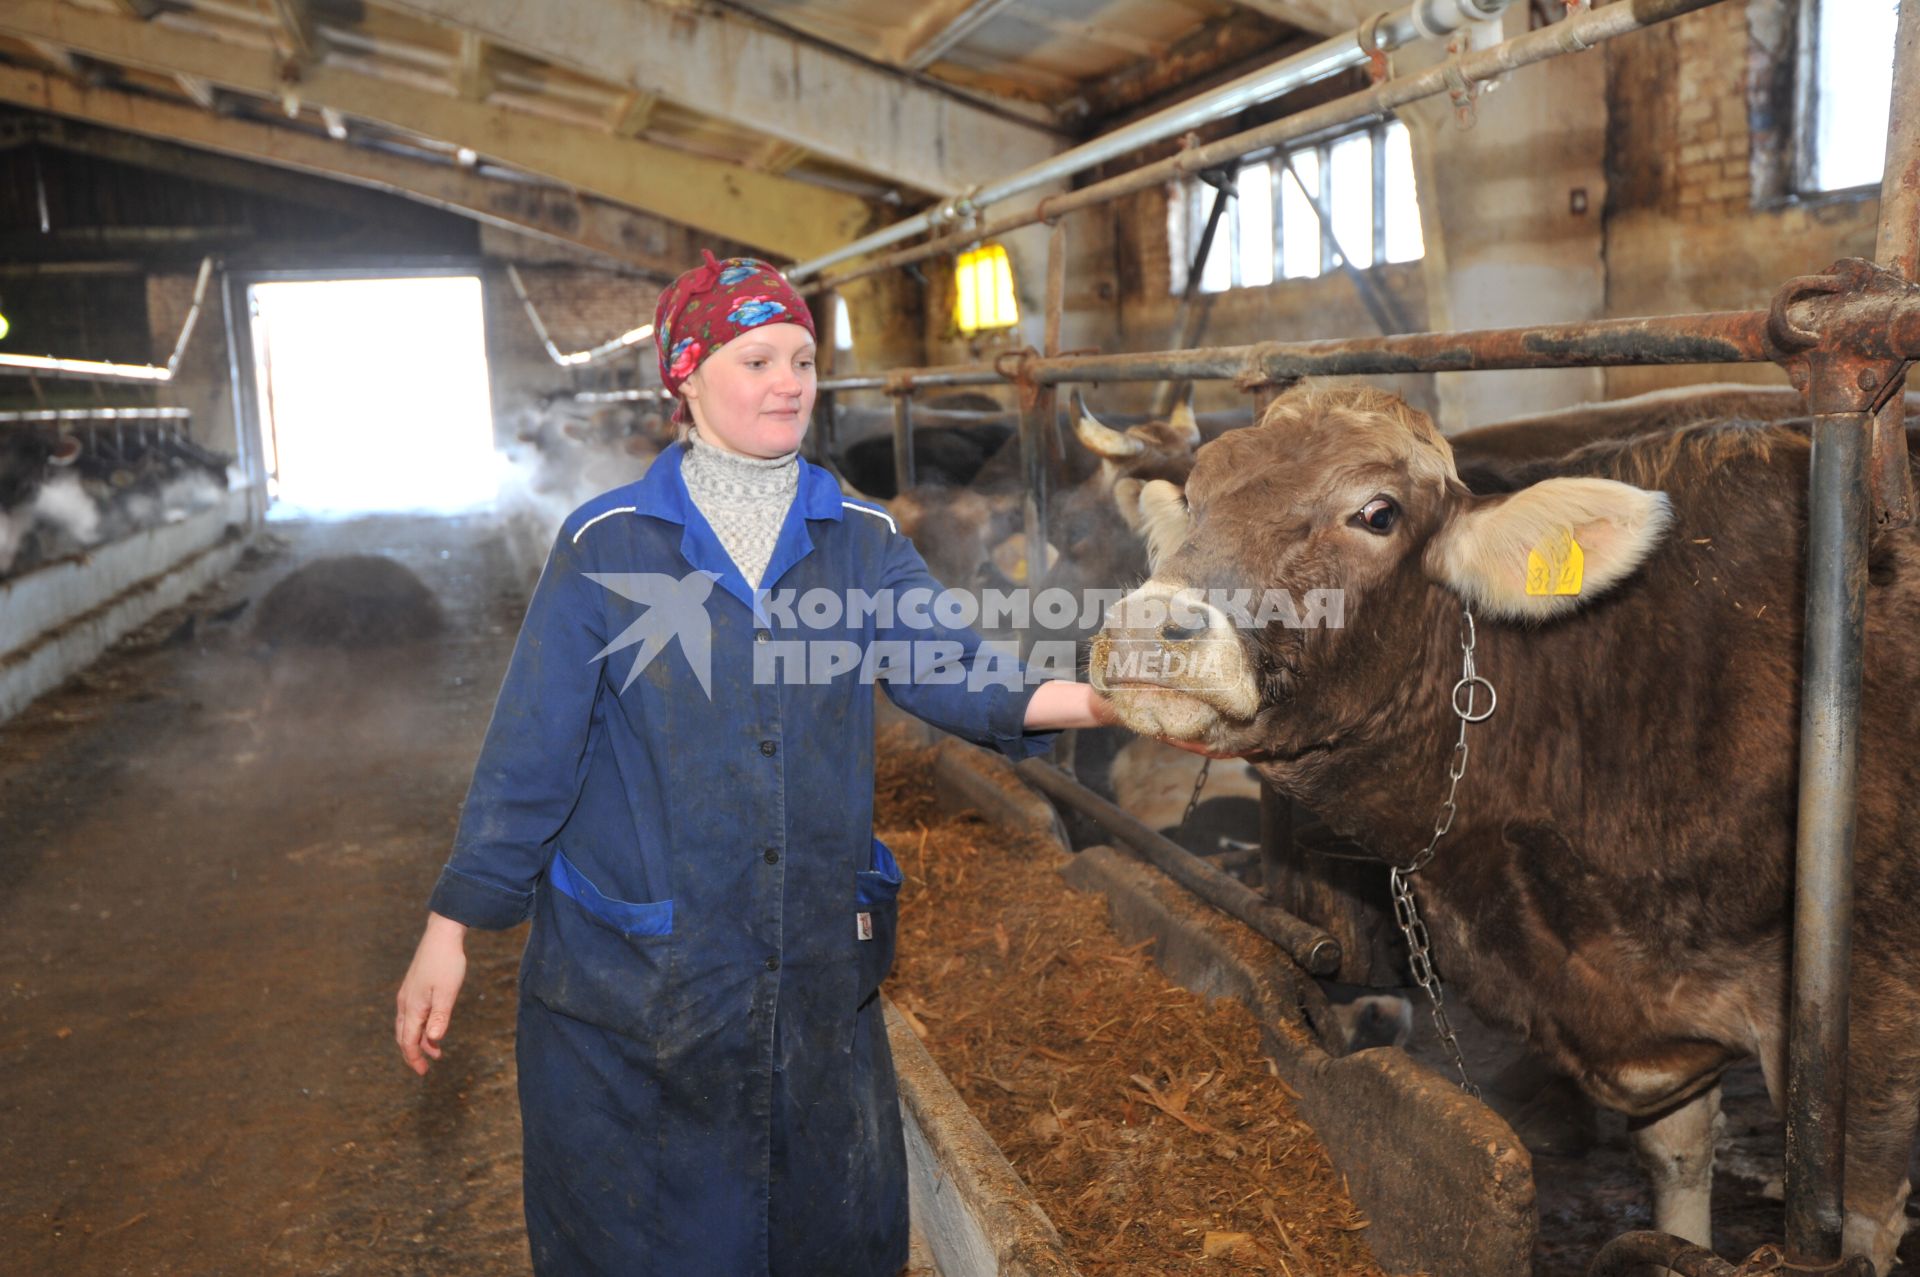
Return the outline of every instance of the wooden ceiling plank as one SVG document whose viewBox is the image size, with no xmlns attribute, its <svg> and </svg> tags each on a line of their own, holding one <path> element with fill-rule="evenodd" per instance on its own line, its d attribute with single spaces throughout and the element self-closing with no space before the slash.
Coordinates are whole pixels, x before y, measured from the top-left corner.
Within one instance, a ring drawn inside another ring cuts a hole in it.
<svg viewBox="0 0 1920 1277">
<path fill-rule="evenodd" d="M 582 248 L 669 278 L 686 265 L 640 246 L 659 237 L 659 221 L 595 200 L 581 200 L 568 192 L 479 176 L 454 167 L 341 144 L 290 128 L 212 115 L 190 106 L 72 83 L 44 72 L 0 66 L 0 101 L 130 134 L 391 193 L 481 221 Z"/>
<path fill-rule="evenodd" d="M 299 86 L 301 102 L 466 147 L 493 160 L 785 257 L 803 258 L 836 248 L 860 232 L 870 220 L 870 207 L 855 197 L 643 141 L 613 137 L 603 131 L 530 116 L 493 104 L 467 102 L 323 62 L 310 70 Z M 46 40 L 106 62 L 201 77 L 226 89 L 273 99 L 285 88 L 275 67 L 237 54 L 232 46 L 176 30 L 44 0 L 11 0 L 0 8 L 0 34 Z"/>
<path fill-rule="evenodd" d="M 481 33 L 488 40 L 632 90 L 658 92 L 664 99 L 809 149 L 813 154 L 932 193 L 952 194 L 1048 158 L 1062 143 L 1043 128 L 1010 120 L 901 75 L 726 14 L 673 12 L 651 3 L 607 3 L 601 0 L 382 0 L 391 9 Z"/>
</svg>

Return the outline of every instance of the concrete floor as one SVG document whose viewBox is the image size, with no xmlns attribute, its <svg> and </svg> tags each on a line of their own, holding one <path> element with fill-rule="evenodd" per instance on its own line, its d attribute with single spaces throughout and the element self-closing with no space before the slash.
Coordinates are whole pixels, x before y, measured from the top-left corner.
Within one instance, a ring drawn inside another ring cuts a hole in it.
<svg viewBox="0 0 1920 1277">
<path fill-rule="evenodd" d="M 250 562 L 0 729 L 0 1119 L 0 1269 L 9 1274 L 497 1274 L 526 1272 L 512 1070 L 512 983 L 522 935 L 476 935 L 447 1057 L 423 1082 L 403 1067 L 391 1041 L 394 991 L 411 955 L 529 589 L 501 538 L 477 520 L 374 519 L 345 524 L 274 525 L 288 552 Z M 449 624 L 440 642 L 381 652 L 267 653 L 249 639 L 247 613 L 223 623 L 214 614 L 261 593 L 294 565 L 319 554 L 378 551 L 400 559 L 438 594 Z"/>
</svg>

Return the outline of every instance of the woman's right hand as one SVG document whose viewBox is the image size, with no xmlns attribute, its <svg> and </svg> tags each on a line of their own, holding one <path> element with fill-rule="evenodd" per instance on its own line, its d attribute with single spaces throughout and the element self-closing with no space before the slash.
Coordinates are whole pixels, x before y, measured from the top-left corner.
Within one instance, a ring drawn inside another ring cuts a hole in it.
<svg viewBox="0 0 1920 1277">
<path fill-rule="evenodd" d="M 441 1059 L 441 1042 L 449 1027 L 452 1011 L 465 975 L 467 962 L 464 952 L 464 925 L 442 915 L 432 912 L 397 996 L 396 1041 L 407 1065 L 420 1075 L 427 1074 L 430 1059 Z"/>
</svg>

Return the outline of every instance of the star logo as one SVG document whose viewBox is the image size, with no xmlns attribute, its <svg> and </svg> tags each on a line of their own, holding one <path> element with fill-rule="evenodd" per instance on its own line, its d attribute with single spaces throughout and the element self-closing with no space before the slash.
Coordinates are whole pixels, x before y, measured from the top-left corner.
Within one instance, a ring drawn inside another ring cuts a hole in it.
<svg viewBox="0 0 1920 1277">
<path fill-rule="evenodd" d="M 711 621 L 705 604 L 718 578 L 717 574 L 697 570 L 682 578 L 656 573 L 583 573 L 587 578 L 618 595 L 642 606 L 643 613 L 590 660 L 590 664 L 636 644 L 640 648 L 620 691 L 624 693 L 671 640 L 678 638 L 682 652 L 704 692 L 711 698 Z"/>
</svg>

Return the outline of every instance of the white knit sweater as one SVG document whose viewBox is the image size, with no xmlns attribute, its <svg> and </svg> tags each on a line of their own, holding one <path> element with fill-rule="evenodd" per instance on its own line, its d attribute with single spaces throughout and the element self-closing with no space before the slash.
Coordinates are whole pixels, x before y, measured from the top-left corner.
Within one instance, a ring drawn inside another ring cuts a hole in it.
<svg viewBox="0 0 1920 1277">
<path fill-rule="evenodd" d="M 681 470 L 688 492 L 750 587 L 758 588 L 775 546 L 781 526 L 798 490 L 798 451 L 765 460 L 726 452 L 704 440 L 696 427 L 691 429 Z"/>
</svg>

